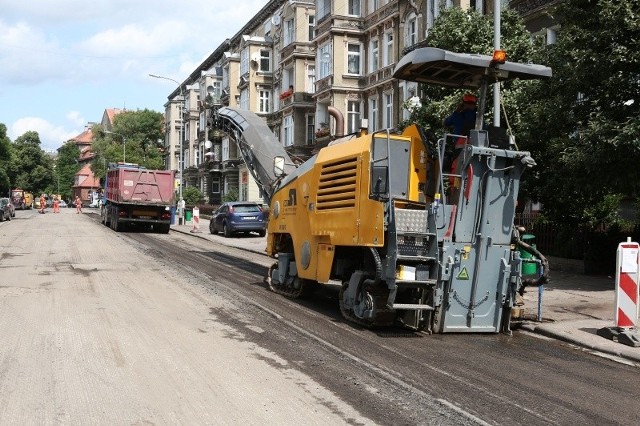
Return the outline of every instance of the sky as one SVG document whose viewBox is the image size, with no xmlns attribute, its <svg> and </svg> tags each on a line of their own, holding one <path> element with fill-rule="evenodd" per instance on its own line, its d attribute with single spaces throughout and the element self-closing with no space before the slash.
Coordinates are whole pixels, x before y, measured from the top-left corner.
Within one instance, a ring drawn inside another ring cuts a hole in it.
<svg viewBox="0 0 640 426">
<path fill-rule="evenodd" d="M 167 98 L 178 86 L 172 81 L 153 78 L 148 74 L 156 74 L 182 82 L 226 39 L 236 34 L 269 0 L 0 0 L 0 122 L 6 125 L 11 141 L 28 131 L 38 131 L 43 150 L 56 150 L 66 141 L 80 134 L 89 122 L 100 122 L 105 109 L 114 108 L 133 110 L 147 109 L 163 112 Z"/>
</svg>

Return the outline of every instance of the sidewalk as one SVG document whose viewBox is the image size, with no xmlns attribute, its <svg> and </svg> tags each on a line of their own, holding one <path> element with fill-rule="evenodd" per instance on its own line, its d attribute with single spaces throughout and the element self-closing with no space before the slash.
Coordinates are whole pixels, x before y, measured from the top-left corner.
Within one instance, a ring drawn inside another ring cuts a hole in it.
<svg viewBox="0 0 640 426">
<path fill-rule="evenodd" d="M 593 350 L 620 357 L 640 363 L 640 347 L 632 347 L 606 339 L 596 334 L 598 329 L 615 325 L 615 278 L 554 271 L 551 264 L 551 279 L 542 292 L 542 321 L 537 321 L 539 294 L 538 288 L 528 288 L 524 296 L 527 320 L 522 324 L 522 329 Z M 171 226 L 171 230 L 265 255 L 266 237 L 226 238 L 220 235 L 209 234 L 209 220 L 200 218 L 199 229 L 195 231 L 193 224 Z"/>
</svg>

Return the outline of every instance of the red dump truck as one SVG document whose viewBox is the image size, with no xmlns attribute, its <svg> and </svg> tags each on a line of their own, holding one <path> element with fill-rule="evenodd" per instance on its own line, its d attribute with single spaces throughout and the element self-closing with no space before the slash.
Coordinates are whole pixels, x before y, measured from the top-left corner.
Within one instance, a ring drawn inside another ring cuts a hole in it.
<svg viewBox="0 0 640 426">
<path fill-rule="evenodd" d="M 109 166 L 106 176 L 101 206 L 101 222 L 117 232 L 128 226 L 163 233 L 169 233 L 171 221 L 171 209 L 175 202 L 174 183 L 174 171 L 166 170 L 151 170 L 132 164 L 118 164 Z"/>
</svg>

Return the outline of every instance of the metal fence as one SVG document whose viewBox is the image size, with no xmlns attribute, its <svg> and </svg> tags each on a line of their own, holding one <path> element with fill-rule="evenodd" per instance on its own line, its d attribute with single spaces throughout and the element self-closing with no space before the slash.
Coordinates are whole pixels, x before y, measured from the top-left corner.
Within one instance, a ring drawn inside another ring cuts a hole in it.
<svg viewBox="0 0 640 426">
<path fill-rule="evenodd" d="M 514 222 L 516 226 L 521 226 L 526 229 L 525 233 L 535 235 L 534 242 L 536 246 L 541 252 L 546 254 L 565 258 L 576 259 L 584 259 L 589 233 L 584 229 L 566 226 L 560 226 L 543 222 L 540 219 L 540 213 L 517 213 Z"/>
</svg>

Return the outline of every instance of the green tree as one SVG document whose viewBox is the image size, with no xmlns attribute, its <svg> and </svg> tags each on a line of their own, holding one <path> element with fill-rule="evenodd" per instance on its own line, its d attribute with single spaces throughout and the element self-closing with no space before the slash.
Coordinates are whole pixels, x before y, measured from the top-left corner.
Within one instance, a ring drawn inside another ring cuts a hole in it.
<svg viewBox="0 0 640 426">
<path fill-rule="evenodd" d="M 121 162 L 126 158 L 126 162 L 138 164 L 149 169 L 163 169 L 163 140 L 164 134 L 162 130 L 163 116 L 160 112 L 145 110 L 123 112 L 115 116 L 112 133 L 106 132 L 101 125 L 93 126 L 94 140 L 91 148 L 95 156 L 91 166 L 95 176 L 101 178 L 105 176 L 105 166 L 113 162 Z"/>
<path fill-rule="evenodd" d="M 526 141 L 522 146 L 532 151 L 539 164 L 534 180 L 529 182 L 530 189 L 545 206 L 545 213 L 552 222 L 573 224 L 610 225 L 621 220 L 616 214 L 612 214 L 612 200 L 629 198 L 637 200 L 640 188 L 640 86 L 639 82 L 640 58 L 640 2 L 633 0 L 565 0 L 552 14 L 561 18 L 562 27 L 555 45 L 539 46 L 536 61 L 548 64 L 553 68 L 554 78 L 534 86 L 527 87 L 521 92 L 522 104 L 527 106 L 518 125 Z"/>
<path fill-rule="evenodd" d="M 7 127 L 2 123 L 0 123 L 0 194 L 4 195 L 8 195 L 11 188 L 11 184 L 9 176 L 9 170 L 10 160 L 12 156 L 12 145 L 10 140 L 7 135 Z"/>
<path fill-rule="evenodd" d="M 43 151 L 40 146 L 41 144 L 38 133 L 34 131 L 28 131 L 17 138 L 13 145 L 14 154 L 9 165 L 9 175 L 12 186 L 22 188 L 35 194 L 49 190 L 55 189 L 54 180 L 53 163 L 52 158 Z"/>
<path fill-rule="evenodd" d="M 74 183 L 75 174 L 80 170 L 80 166 L 78 159 L 80 156 L 80 151 L 78 147 L 75 143 L 68 141 L 58 150 L 58 155 L 55 162 L 56 192 L 62 195 L 64 199 L 72 199 L 72 187 Z"/>
<path fill-rule="evenodd" d="M 471 53 L 489 55 L 493 54 L 493 20 L 491 16 L 482 15 L 473 10 L 466 10 L 454 7 L 443 10 L 430 30 L 428 36 L 423 45 L 463 53 Z M 421 106 L 411 110 L 410 118 L 398 126 L 403 128 L 412 123 L 416 123 L 438 134 L 442 133 L 442 119 L 452 112 L 461 99 L 464 90 L 421 85 Z M 506 8 L 501 15 L 501 48 L 507 52 L 509 61 L 529 62 L 533 51 L 533 45 L 521 19 L 515 11 Z M 509 113 L 518 114 L 520 107 L 512 92 L 520 92 L 521 82 L 517 81 L 502 85 L 501 96 Z M 493 112 L 488 110 L 485 116 L 487 122 L 492 121 Z M 492 96 L 490 91 L 488 96 Z"/>
</svg>

